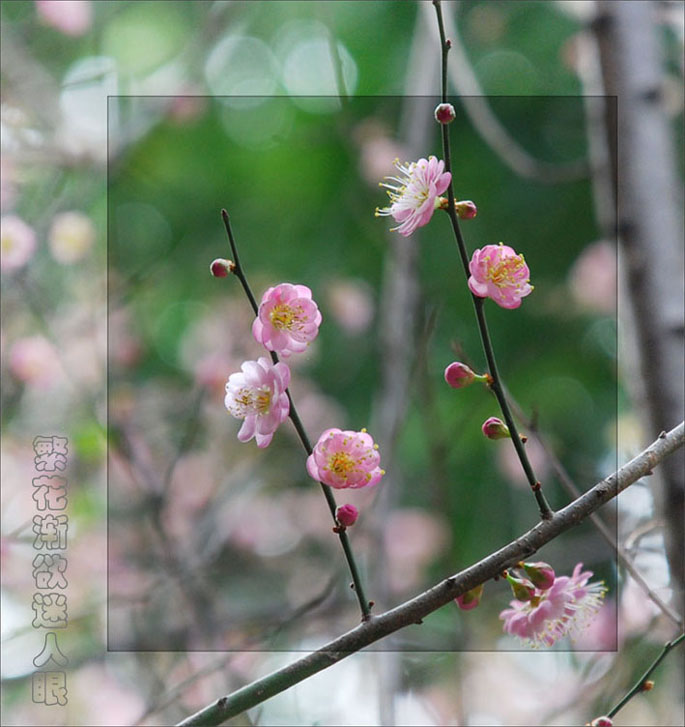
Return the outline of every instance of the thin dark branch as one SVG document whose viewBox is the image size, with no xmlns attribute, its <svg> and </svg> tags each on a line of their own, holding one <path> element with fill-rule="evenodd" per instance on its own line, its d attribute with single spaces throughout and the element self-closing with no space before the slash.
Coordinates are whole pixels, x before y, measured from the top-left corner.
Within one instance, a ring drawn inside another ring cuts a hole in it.
<svg viewBox="0 0 685 727">
<path fill-rule="evenodd" d="M 363 621 L 370 617 L 371 604 L 366 596 L 357 564 L 353 554 L 347 533 L 344 528 L 339 527 L 335 516 L 337 504 L 330 487 L 320 482 L 321 488 L 329 508 L 352 578 L 355 593 L 359 602 Z M 229 215 L 226 210 L 222 208 L 221 213 L 232 252 L 234 265 L 232 272 L 239 280 L 255 314 L 258 315 L 258 305 L 246 277 L 239 258 L 237 247 L 230 223 Z M 289 416 L 308 456 L 312 454 L 313 450 L 311 443 L 297 411 L 289 389 L 285 389 L 289 402 Z M 270 356 L 275 365 L 280 361 L 276 352 L 271 351 Z"/>
</svg>

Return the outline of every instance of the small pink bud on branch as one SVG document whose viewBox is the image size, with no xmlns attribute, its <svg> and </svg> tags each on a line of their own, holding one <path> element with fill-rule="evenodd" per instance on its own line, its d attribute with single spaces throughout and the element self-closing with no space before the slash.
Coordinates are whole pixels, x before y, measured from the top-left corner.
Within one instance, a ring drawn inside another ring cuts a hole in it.
<svg viewBox="0 0 685 727">
<path fill-rule="evenodd" d="M 359 513 L 357 508 L 353 505 L 349 504 L 343 504 L 345 505 L 338 506 L 335 513 L 335 517 L 341 527 L 351 527 L 357 521 Z"/>
<path fill-rule="evenodd" d="M 444 125 L 452 122 L 456 117 L 456 113 L 454 107 L 449 103 L 441 103 L 434 109 L 434 117 L 437 122 Z"/>
<path fill-rule="evenodd" d="M 464 200 L 455 202 L 455 209 L 459 218 L 463 220 L 474 219 L 477 215 L 477 206 L 472 200 Z"/>
<path fill-rule="evenodd" d="M 444 372 L 444 377 L 447 384 L 455 389 L 467 387 L 476 381 L 481 381 L 489 384 L 489 374 L 477 375 L 470 367 L 463 363 L 459 362 L 454 362 L 447 366 Z"/>
<path fill-rule="evenodd" d="M 234 262 L 226 259 L 218 258 L 213 261 L 210 265 L 210 271 L 213 277 L 226 277 L 230 273 L 235 272 L 236 266 Z"/>
<path fill-rule="evenodd" d="M 506 424 L 496 417 L 490 417 L 482 424 L 482 431 L 485 437 L 489 439 L 495 440 L 499 439 L 510 438 L 510 432 Z"/>
<path fill-rule="evenodd" d="M 522 563 L 520 566 L 524 571 L 534 586 L 540 590 L 547 590 L 554 584 L 555 578 L 555 573 L 552 567 L 548 564 L 544 562 L 536 562 L 534 563 Z"/>
<path fill-rule="evenodd" d="M 510 585 L 515 598 L 522 602 L 530 601 L 535 595 L 535 589 L 532 583 L 526 580 L 517 578 L 509 573 L 507 571 L 506 578 Z"/>
<path fill-rule="evenodd" d="M 482 583 L 473 589 L 457 597 L 455 601 L 460 609 L 465 610 L 472 610 L 478 606 L 483 593 L 484 587 Z"/>
<path fill-rule="evenodd" d="M 587 727 L 613 727 L 613 721 L 607 716 L 601 716 L 596 718 L 589 723 L 586 723 Z"/>
</svg>

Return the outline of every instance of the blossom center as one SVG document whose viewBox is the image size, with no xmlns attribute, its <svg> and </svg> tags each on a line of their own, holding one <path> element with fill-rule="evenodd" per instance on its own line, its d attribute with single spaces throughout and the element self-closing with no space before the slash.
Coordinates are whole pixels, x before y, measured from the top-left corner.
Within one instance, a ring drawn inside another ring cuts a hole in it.
<svg viewBox="0 0 685 727">
<path fill-rule="evenodd" d="M 289 330 L 298 329 L 302 327 L 301 317 L 302 313 L 302 308 L 294 308 L 284 303 L 278 303 L 271 311 L 269 315 L 273 327 L 279 330 Z"/>
<path fill-rule="evenodd" d="M 517 256 L 508 257 L 498 263 L 488 270 L 486 274 L 486 278 L 492 281 L 498 287 L 502 287 L 519 286 L 521 282 L 517 280 L 519 271 L 524 267 L 525 263 L 522 255 L 515 255 Z"/>
<path fill-rule="evenodd" d="M 332 471 L 341 476 L 347 475 L 354 467 L 355 463 L 348 453 L 344 452 L 337 452 L 329 458 L 328 468 Z"/>
<path fill-rule="evenodd" d="M 270 410 L 272 396 L 272 392 L 268 387 L 263 387 L 255 392 L 254 401 L 254 408 L 257 414 L 262 414 L 266 413 Z"/>
</svg>

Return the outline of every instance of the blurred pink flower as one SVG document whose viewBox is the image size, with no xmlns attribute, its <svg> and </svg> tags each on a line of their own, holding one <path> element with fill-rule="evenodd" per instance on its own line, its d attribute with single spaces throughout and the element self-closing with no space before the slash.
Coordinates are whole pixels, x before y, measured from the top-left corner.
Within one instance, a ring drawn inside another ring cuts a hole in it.
<svg viewBox="0 0 685 727">
<path fill-rule="evenodd" d="M 380 457 L 377 446 L 364 428 L 359 432 L 333 428 L 323 432 L 306 463 L 308 473 L 314 479 L 335 488 L 359 488 L 375 485 L 385 473 L 380 467 Z"/>
<path fill-rule="evenodd" d="M 54 258 L 60 263 L 69 264 L 76 262 L 84 257 L 89 251 L 93 244 L 95 237 L 95 228 L 90 218 L 78 211 L 68 211 L 56 215 L 53 219 L 48 236 L 49 247 Z"/>
<path fill-rule="evenodd" d="M 501 443 L 497 448 L 497 466 L 504 476 L 511 480 L 515 485 L 528 487 L 528 481 L 515 449 L 508 443 Z M 543 480 L 549 472 L 549 460 L 542 446 L 535 437 L 531 436 L 526 443 L 526 453 L 533 468 L 539 479 Z"/>
<path fill-rule="evenodd" d="M 281 362 L 274 364 L 265 357 L 261 357 L 256 361 L 246 361 L 241 366 L 241 372 L 231 374 L 226 385 L 225 406 L 234 417 L 245 420 L 238 434 L 239 441 L 246 442 L 254 437 L 259 448 L 264 448 L 270 443 L 277 428 L 287 418 L 289 411 L 289 402 L 286 392 L 290 379 L 290 371 L 287 365 Z"/>
<path fill-rule="evenodd" d="M 23 267 L 32 257 L 36 247 L 36 238 L 34 230 L 16 215 L 5 215 L 0 220 L 0 269 L 5 270 L 12 270 Z"/>
<path fill-rule="evenodd" d="M 451 530 L 443 517 L 417 508 L 402 508 L 391 512 L 385 519 L 383 539 L 388 561 L 389 571 L 388 576 L 391 587 L 396 592 L 417 587 L 421 584 L 425 569 L 449 543 Z"/>
<path fill-rule="evenodd" d="M 536 647 L 543 646 L 551 646 L 557 641 L 567 635 L 573 635 L 581 631 L 596 615 L 600 608 L 607 590 L 602 582 L 587 583 L 593 573 L 589 571 L 582 572 L 582 562 L 575 566 L 572 577 L 563 576 L 557 577 L 552 587 L 544 591 L 536 589 L 531 599 L 527 601 L 511 600 L 509 609 L 502 610 L 500 617 L 504 622 L 504 631 L 517 637 L 525 644 Z"/>
<path fill-rule="evenodd" d="M 11 347 L 9 355 L 9 366 L 12 373 L 20 380 L 27 384 L 43 389 L 49 388 L 57 379 L 59 372 L 59 365 L 56 348 L 43 336 L 37 335 L 17 340 Z"/>
<path fill-rule="evenodd" d="M 586 247 L 576 260 L 569 274 L 569 285 L 573 296 L 578 305 L 586 309 L 607 314 L 615 313 L 617 305 L 617 258 L 615 246 L 606 241 L 600 241 Z"/>
<path fill-rule="evenodd" d="M 372 296 L 367 285 L 361 281 L 348 279 L 334 281 L 327 286 L 327 302 L 333 317 L 340 326 L 350 334 L 359 334 L 367 330 L 373 318 L 374 312 L 374 305 Z"/>
<path fill-rule="evenodd" d="M 3 155 L 0 159 L 0 210 L 6 210 L 12 207 L 16 194 L 14 174 L 14 165 L 7 156 Z"/>
<path fill-rule="evenodd" d="M 534 287 L 529 284 L 530 271 L 525 262 L 523 255 L 519 255 L 510 247 L 501 243 L 497 245 L 489 245 L 474 251 L 469 267 L 471 275 L 468 281 L 468 286 L 473 294 L 483 298 L 488 297 L 502 307 L 509 309 L 518 308 L 521 304 L 521 299 L 531 293 Z"/>
<path fill-rule="evenodd" d="M 92 8 L 90 0 L 36 0 L 35 4 L 38 16 L 43 23 L 54 28 L 67 35 L 76 37 L 85 34 L 92 25 Z"/>
<path fill-rule="evenodd" d="M 274 351 L 285 357 L 305 351 L 309 343 L 316 338 L 322 318 L 309 288 L 303 285 L 293 285 L 286 282 L 267 290 L 262 297 L 257 316 L 253 324 L 252 331 L 255 339 L 269 350 Z"/>
<path fill-rule="evenodd" d="M 431 155 L 428 159 L 422 158 L 416 162 L 400 164 L 398 159 L 394 163 L 402 176 L 385 177 L 395 184 L 379 183 L 386 188 L 391 202 L 390 207 L 376 208 L 375 216 L 392 216 L 399 225 L 393 229 L 405 236 L 411 235 L 417 228 L 428 224 L 439 203 L 439 197 L 447 188 L 451 180 L 451 174 L 444 171 L 444 162 Z"/>
</svg>

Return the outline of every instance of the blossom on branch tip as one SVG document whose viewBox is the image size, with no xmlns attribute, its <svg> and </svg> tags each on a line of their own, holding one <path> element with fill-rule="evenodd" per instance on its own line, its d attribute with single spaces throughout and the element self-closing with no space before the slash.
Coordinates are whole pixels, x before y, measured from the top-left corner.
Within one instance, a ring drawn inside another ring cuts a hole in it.
<svg viewBox="0 0 685 727">
<path fill-rule="evenodd" d="M 502 611 L 499 618 L 504 621 L 503 630 L 515 636 L 525 644 L 534 647 L 551 646 L 557 641 L 567 635 L 573 636 L 588 624 L 599 611 L 607 590 L 603 582 L 589 582 L 592 572 L 582 570 L 582 562 L 575 566 L 572 576 L 561 576 L 556 578 L 553 585 L 547 590 L 535 589 L 533 596 L 527 601 L 515 599 L 510 602 L 510 608 Z"/>
<path fill-rule="evenodd" d="M 399 225 L 391 230 L 396 230 L 404 236 L 409 236 L 419 227 L 426 225 L 430 220 L 434 212 L 441 204 L 440 196 L 447 188 L 451 180 L 451 173 L 444 171 L 445 163 L 432 155 L 428 159 L 422 158 L 415 162 L 401 164 L 397 158 L 394 164 L 402 175 L 386 177 L 390 183 L 381 182 L 380 186 L 385 187 L 391 202 L 390 206 L 383 208 L 376 208 L 375 216 L 392 216 Z"/>
<path fill-rule="evenodd" d="M 359 514 L 358 510 L 354 505 L 348 504 L 343 504 L 345 505 L 338 506 L 335 512 L 335 517 L 339 524 L 344 527 L 351 527 L 356 521 Z"/>
<path fill-rule="evenodd" d="M 322 433 L 306 463 L 308 473 L 314 479 L 337 489 L 350 488 L 355 489 L 375 485 L 386 472 L 380 468 L 380 457 L 377 446 L 364 428 L 360 432 L 331 428 Z"/>
<path fill-rule="evenodd" d="M 506 438 L 510 438 L 510 433 L 506 424 L 496 417 L 489 417 L 483 424 L 481 428 L 484 435 L 486 437 L 493 440 Z"/>
<path fill-rule="evenodd" d="M 317 305 L 312 299 L 312 292 L 307 286 L 282 283 L 267 290 L 262 297 L 257 316 L 252 327 L 253 337 L 269 350 L 274 351 L 285 357 L 305 351 L 309 343 L 317 337 L 322 318 Z"/>
<path fill-rule="evenodd" d="M 482 583 L 469 591 L 456 598 L 455 601 L 460 609 L 465 610 L 471 610 L 475 608 L 479 605 L 483 593 L 484 587 Z"/>
<path fill-rule="evenodd" d="M 588 727 L 613 727 L 613 721 L 607 716 L 601 716 L 592 720 L 592 722 L 588 723 Z"/>
<path fill-rule="evenodd" d="M 288 366 L 281 362 L 274 364 L 267 357 L 261 357 L 256 361 L 246 361 L 241 366 L 241 371 L 231 374 L 226 384 L 225 406 L 231 415 L 244 421 L 237 438 L 242 442 L 246 442 L 254 437 L 259 448 L 264 448 L 270 443 L 277 428 L 288 417 L 290 405 L 286 391 L 290 380 L 290 371 Z"/>
<path fill-rule="evenodd" d="M 529 284 L 530 272 L 522 254 L 518 254 L 510 247 L 501 243 L 497 245 L 488 245 L 475 251 L 469 264 L 469 270 L 471 274 L 468 280 L 468 286 L 473 294 L 482 298 L 488 297 L 502 307 L 509 309 L 518 308 L 521 304 L 521 299 L 531 293 L 534 287 Z"/>
</svg>

